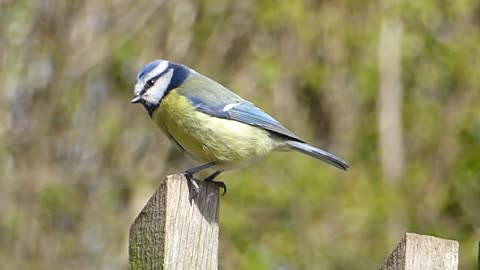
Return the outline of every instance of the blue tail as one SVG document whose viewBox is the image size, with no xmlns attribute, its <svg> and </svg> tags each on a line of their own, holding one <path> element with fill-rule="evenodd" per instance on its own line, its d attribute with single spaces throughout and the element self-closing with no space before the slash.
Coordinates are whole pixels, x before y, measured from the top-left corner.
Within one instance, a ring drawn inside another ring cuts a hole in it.
<svg viewBox="0 0 480 270">
<path fill-rule="evenodd" d="M 325 162 L 331 165 L 343 170 L 347 170 L 350 166 L 342 159 L 332 154 L 304 143 L 297 141 L 285 141 L 285 143 L 293 149 L 300 152 Z"/>
</svg>

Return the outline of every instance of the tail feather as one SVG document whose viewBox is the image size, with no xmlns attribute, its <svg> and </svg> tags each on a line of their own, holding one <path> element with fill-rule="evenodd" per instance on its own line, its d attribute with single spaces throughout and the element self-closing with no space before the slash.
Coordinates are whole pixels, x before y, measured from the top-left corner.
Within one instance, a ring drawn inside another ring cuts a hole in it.
<svg viewBox="0 0 480 270">
<path fill-rule="evenodd" d="M 301 142 L 297 141 L 285 141 L 285 143 L 293 149 L 300 152 L 320 160 L 325 162 L 331 165 L 343 170 L 347 170 L 350 166 L 342 159 L 330 153 Z"/>
</svg>

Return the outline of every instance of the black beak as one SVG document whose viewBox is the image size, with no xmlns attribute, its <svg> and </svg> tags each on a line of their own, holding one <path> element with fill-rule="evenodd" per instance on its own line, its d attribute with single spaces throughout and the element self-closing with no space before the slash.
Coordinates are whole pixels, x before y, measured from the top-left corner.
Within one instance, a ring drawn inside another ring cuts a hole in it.
<svg viewBox="0 0 480 270">
<path fill-rule="evenodd" d="M 136 97 L 135 95 L 131 101 L 131 103 L 139 103 L 142 99 L 141 95 L 136 95 Z"/>
</svg>

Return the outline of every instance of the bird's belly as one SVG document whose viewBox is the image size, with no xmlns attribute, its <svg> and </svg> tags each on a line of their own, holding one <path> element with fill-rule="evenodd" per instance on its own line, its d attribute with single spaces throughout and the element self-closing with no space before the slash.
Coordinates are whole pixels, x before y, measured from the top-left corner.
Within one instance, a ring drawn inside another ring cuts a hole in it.
<svg viewBox="0 0 480 270">
<path fill-rule="evenodd" d="M 208 115 L 183 106 L 172 108 L 168 105 L 164 106 L 163 105 L 155 112 L 154 119 L 164 132 L 179 144 L 180 147 L 189 154 L 198 159 L 205 162 L 214 162 L 226 169 L 230 167 L 236 167 L 264 156 L 279 146 L 279 142 L 270 136 L 269 132 L 263 129 L 236 121 L 219 118 Z"/>
</svg>

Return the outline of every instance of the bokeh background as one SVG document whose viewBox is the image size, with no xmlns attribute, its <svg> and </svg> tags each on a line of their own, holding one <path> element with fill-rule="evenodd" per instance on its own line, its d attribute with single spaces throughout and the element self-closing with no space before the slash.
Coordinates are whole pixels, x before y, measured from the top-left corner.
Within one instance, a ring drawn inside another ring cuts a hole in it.
<svg viewBox="0 0 480 270">
<path fill-rule="evenodd" d="M 223 174 L 221 179 L 227 182 L 230 191 L 221 200 L 221 236 L 220 269 L 377 269 L 406 231 L 459 240 L 461 269 L 476 269 L 477 242 L 480 236 L 480 2 L 473 0 L 442 1 L 428 0 L 369 1 L 349 0 L 244 1 L 206 0 L 145 1 L 123 0 L 97 1 L 0 0 L 0 260 L 2 269 L 127 269 L 128 228 L 141 207 L 166 175 L 195 165 L 176 151 L 139 106 L 130 104 L 135 76 L 144 64 L 156 58 L 168 59 L 185 64 L 222 83 L 273 115 L 287 127 L 312 144 L 323 147 L 347 160 L 353 167 L 346 173 L 297 153 L 277 153 L 249 168 Z"/>
</svg>

